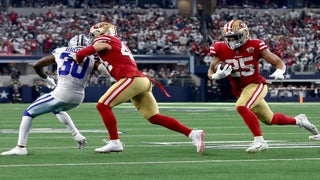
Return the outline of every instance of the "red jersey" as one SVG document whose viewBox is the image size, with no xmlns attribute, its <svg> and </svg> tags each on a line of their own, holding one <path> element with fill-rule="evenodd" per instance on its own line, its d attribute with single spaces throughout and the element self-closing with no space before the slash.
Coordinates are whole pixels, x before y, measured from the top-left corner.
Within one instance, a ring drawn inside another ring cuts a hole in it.
<svg viewBox="0 0 320 180">
<path fill-rule="evenodd" d="M 259 68 L 259 63 L 261 56 L 261 51 L 269 48 L 263 40 L 255 39 L 249 39 L 240 47 L 234 50 L 230 49 L 225 42 L 217 42 L 211 45 L 210 50 L 210 55 L 218 57 L 222 61 L 232 66 L 233 71 L 229 77 L 231 84 L 233 88 L 233 94 L 238 97 L 241 92 L 243 88 L 252 83 L 262 83 L 267 84 L 266 79 L 261 76 Z"/>
<path fill-rule="evenodd" d="M 102 35 L 95 38 L 93 43 L 98 42 L 105 42 L 109 44 L 112 48 L 111 50 L 105 51 L 100 51 L 98 54 L 100 58 L 104 61 L 108 62 L 108 70 L 111 76 L 118 81 L 119 80 L 124 77 L 141 77 L 145 75 L 140 71 L 139 70 L 131 52 L 129 48 L 120 40 L 116 37 L 107 35 Z"/>
</svg>

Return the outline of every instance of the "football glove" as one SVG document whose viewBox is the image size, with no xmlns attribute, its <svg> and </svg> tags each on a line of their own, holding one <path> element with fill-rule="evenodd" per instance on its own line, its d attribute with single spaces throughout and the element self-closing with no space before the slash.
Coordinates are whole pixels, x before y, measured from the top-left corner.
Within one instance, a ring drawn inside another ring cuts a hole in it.
<svg viewBox="0 0 320 180">
<path fill-rule="evenodd" d="M 283 76 L 284 72 L 284 71 L 280 69 L 276 69 L 274 73 L 268 76 L 274 78 L 276 80 L 283 80 L 284 78 L 284 74 Z"/>
<path fill-rule="evenodd" d="M 224 78 L 230 75 L 232 71 L 232 66 L 228 65 L 229 64 L 224 65 L 223 69 L 221 69 L 221 64 L 218 64 L 216 72 L 213 74 L 212 74 L 211 78 L 216 80 Z"/>
<path fill-rule="evenodd" d="M 47 83 L 47 87 L 51 89 L 54 89 L 56 85 L 55 81 L 53 81 L 55 80 L 49 77 L 48 77 L 45 79 L 43 80 Z"/>
<path fill-rule="evenodd" d="M 107 75 L 109 74 L 108 69 L 108 65 L 110 65 L 106 62 L 101 62 L 98 67 L 97 69 L 100 70 L 98 71 Z"/>
</svg>

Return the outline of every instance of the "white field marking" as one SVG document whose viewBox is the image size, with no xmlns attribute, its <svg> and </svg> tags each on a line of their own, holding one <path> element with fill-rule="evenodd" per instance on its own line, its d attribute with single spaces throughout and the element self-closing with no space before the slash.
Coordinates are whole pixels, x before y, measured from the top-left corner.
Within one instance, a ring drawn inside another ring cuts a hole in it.
<svg viewBox="0 0 320 180">
<path fill-rule="evenodd" d="M 153 144 L 166 145 L 185 144 L 192 144 L 192 142 L 140 142 L 143 144 Z M 218 144 L 235 143 L 250 143 L 253 141 L 205 141 L 206 144 Z M 290 141 L 284 140 L 265 140 L 269 143 L 289 142 Z"/>
<path fill-rule="evenodd" d="M 300 142 L 280 141 L 268 140 L 269 149 L 294 149 L 301 148 L 299 149 L 316 148 L 320 148 L 320 143 L 318 142 Z M 205 149 L 243 149 L 247 148 L 252 141 L 207 141 L 205 142 L 206 146 Z M 157 145 L 177 146 L 178 145 L 188 145 L 193 143 L 191 142 L 141 142 L 142 144 Z"/>
<path fill-rule="evenodd" d="M 273 146 L 269 145 L 268 149 L 307 149 L 316 148 L 320 148 L 320 145 L 309 145 L 305 146 L 301 145 L 295 145 L 291 144 L 293 145 L 285 145 Z M 207 146 L 204 148 L 209 149 L 244 149 L 248 148 L 249 145 L 226 145 L 224 146 Z"/>
<path fill-rule="evenodd" d="M 220 109 L 227 110 L 233 110 L 234 112 L 235 108 L 234 107 L 226 106 L 228 107 L 224 107 L 210 106 L 212 107 L 208 106 L 192 106 L 188 107 L 181 105 L 181 107 L 177 106 L 176 106 L 170 105 L 172 106 L 159 106 L 160 109 L 186 109 L 199 110 L 197 111 L 203 110 L 201 111 L 208 110 L 219 110 L 217 109 L 222 110 Z M 130 107 L 126 106 L 122 106 L 118 107 L 118 109 L 127 109 Z"/>
<path fill-rule="evenodd" d="M 222 109 L 228 111 L 234 111 L 235 109 L 234 104 L 235 106 L 235 102 L 221 103 L 214 102 L 212 103 L 204 102 L 206 103 L 193 103 L 189 102 L 183 103 L 179 103 L 173 102 L 175 103 L 170 102 L 172 103 L 158 103 L 160 109 L 194 109 L 192 110 L 198 109 L 205 110 L 209 110 L 213 111 Z M 319 102 L 309 102 L 302 104 L 298 102 L 283 102 L 279 103 L 275 102 L 270 102 L 267 104 L 271 105 L 292 106 L 290 107 L 296 106 L 294 107 L 311 106 L 319 106 L 320 104 Z M 115 109 L 120 108 L 118 109 L 129 108 L 135 109 L 135 107 L 130 103 L 124 103 L 120 105 L 115 107 Z"/>
<path fill-rule="evenodd" d="M 269 162 L 290 161 L 319 161 L 320 159 L 320 158 L 282 158 L 280 159 L 250 159 L 230 160 L 208 160 L 188 161 L 166 161 L 136 162 L 119 162 L 91 163 L 86 162 L 82 163 L 68 163 L 62 164 L 64 163 L 50 164 L 2 164 L 1 163 L 0 168 L 21 167 L 47 167 L 68 166 L 91 166 L 112 165 L 135 165 L 156 164 L 173 164 L 198 163 L 196 164 L 203 163 L 229 163 L 250 162 Z"/>
<path fill-rule="evenodd" d="M 29 131 L 32 133 L 70 133 L 70 131 L 64 128 L 33 128 Z M 0 129 L 0 134 L 3 133 L 14 134 L 19 133 L 19 130 L 17 129 Z M 107 130 L 105 129 L 101 130 L 95 129 L 91 130 L 80 130 L 81 133 L 85 132 L 88 133 L 107 133 Z M 118 134 L 126 134 L 126 132 L 120 132 L 119 130 Z"/>
<path fill-rule="evenodd" d="M 203 103 L 194 103 L 190 102 L 183 103 L 172 102 L 168 103 L 158 103 L 159 107 L 160 108 L 169 107 L 174 108 L 172 107 L 179 108 L 204 108 L 208 109 L 223 108 L 231 107 L 234 108 L 235 102 L 218 103 L 216 102 L 211 103 L 207 102 Z M 319 106 L 320 104 L 319 102 L 307 102 L 303 104 L 301 104 L 298 102 L 280 102 L 282 103 L 276 102 L 268 102 L 269 105 L 276 105 L 287 106 L 287 105 L 299 107 L 306 106 Z M 130 103 L 124 103 L 120 105 L 115 107 L 115 109 L 118 108 L 136 108 Z"/>
</svg>

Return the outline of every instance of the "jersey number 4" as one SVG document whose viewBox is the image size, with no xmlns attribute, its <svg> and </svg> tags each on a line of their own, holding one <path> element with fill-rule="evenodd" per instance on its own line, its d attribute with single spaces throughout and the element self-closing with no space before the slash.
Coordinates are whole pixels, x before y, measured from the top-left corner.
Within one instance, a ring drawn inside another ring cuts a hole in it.
<svg viewBox="0 0 320 180">
<path fill-rule="evenodd" d="M 121 51 L 122 55 L 126 56 L 130 56 L 129 57 L 133 62 L 134 60 L 134 58 L 129 48 L 122 42 L 121 49 Z"/>
</svg>

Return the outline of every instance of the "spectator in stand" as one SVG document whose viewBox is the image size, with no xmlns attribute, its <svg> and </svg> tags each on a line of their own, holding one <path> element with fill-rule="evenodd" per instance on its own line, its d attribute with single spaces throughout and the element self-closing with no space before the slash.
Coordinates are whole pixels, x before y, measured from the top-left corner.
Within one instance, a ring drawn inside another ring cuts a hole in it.
<svg viewBox="0 0 320 180">
<path fill-rule="evenodd" d="M 269 87 L 270 97 L 276 98 L 274 97 L 278 97 L 279 93 L 278 87 L 277 89 L 275 85 L 271 85 L 270 89 Z"/>
<path fill-rule="evenodd" d="M 12 78 L 11 90 L 12 92 L 12 103 L 18 103 L 22 102 L 22 99 L 20 91 L 21 89 L 21 81 L 20 83 L 19 78 Z"/>
<path fill-rule="evenodd" d="M 146 50 L 145 46 L 146 44 L 143 38 L 139 37 L 137 42 L 137 46 L 138 52 L 137 54 L 145 54 L 145 48 Z"/>
<path fill-rule="evenodd" d="M 319 73 L 320 73 L 320 61 L 317 61 L 316 64 L 316 68 Z"/>
<path fill-rule="evenodd" d="M 154 70 L 150 68 L 147 73 L 147 76 L 151 78 L 155 78 L 155 71 Z"/>
<path fill-rule="evenodd" d="M 21 103 L 22 101 L 22 97 L 19 89 L 13 89 L 12 96 L 12 103 Z"/>
<path fill-rule="evenodd" d="M 8 15 L 8 17 L 12 25 L 16 25 L 19 23 L 17 21 L 18 15 L 15 11 L 11 11 Z"/>
<path fill-rule="evenodd" d="M 39 44 L 37 40 L 33 38 L 32 39 L 31 38 L 29 42 L 30 48 L 30 52 L 33 56 L 34 55 L 40 54 Z"/>
<path fill-rule="evenodd" d="M 320 97 L 319 94 L 320 96 L 320 88 L 319 87 L 314 85 L 315 84 L 311 84 L 310 88 L 309 89 L 309 93 L 310 97 Z"/>
<path fill-rule="evenodd" d="M 210 50 L 210 45 L 207 43 L 201 43 L 201 47 L 199 49 L 199 61 L 201 62 L 198 62 L 202 65 L 205 64 L 204 60 L 205 56 L 207 56 L 209 54 Z"/>
<path fill-rule="evenodd" d="M 183 68 L 179 74 L 178 78 L 179 77 L 182 78 L 187 78 L 191 77 L 191 74 L 188 68 Z"/>
<path fill-rule="evenodd" d="M 193 55 L 196 63 L 196 65 L 200 65 L 201 64 L 200 55 L 199 48 L 199 44 L 197 42 L 193 42 L 191 45 L 190 54 Z"/>
<path fill-rule="evenodd" d="M 11 70 L 11 79 L 14 80 L 19 80 L 20 78 L 21 72 L 17 69 L 16 68 L 14 65 Z"/>
<path fill-rule="evenodd" d="M 287 73 L 292 74 L 295 72 L 295 67 L 296 63 L 295 62 L 295 58 L 293 53 L 288 53 L 290 52 L 286 53 L 284 56 L 284 60 L 287 68 Z"/>
<path fill-rule="evenodd" d="M 13 44 L 6 38 L 2 38 L 4 39 L 3 48 L 7 53 L 8 54 L 13 54 L 14 52 Z"/>
<path fill-rule="evenodd" d="M 51 52 L 51 51 L 54 46 L 53 47 L 54 40 L 51 34 L 47 34 L 46 39 L 44 41 L 44 53 L 48 53 Z"/>
<path fill-rule="evenodd" d="M 179 44 L 182 46 L 187 46 L 189 42 L 190 38 L 188 34 L 183 31 L 182 31 L 178 38 Z"/>
<path fill-rule="evenodd" d="M 147 68 L 143 68 L 141 71 L 144 75 L 148 75 L 148 71 Z"/>
</svg>

